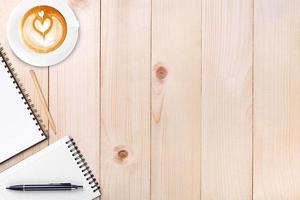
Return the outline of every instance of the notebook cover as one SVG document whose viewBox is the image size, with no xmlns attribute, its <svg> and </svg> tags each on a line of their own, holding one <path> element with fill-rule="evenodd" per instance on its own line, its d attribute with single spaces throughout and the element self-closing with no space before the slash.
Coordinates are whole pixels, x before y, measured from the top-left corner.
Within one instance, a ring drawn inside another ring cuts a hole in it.
<svg viewBox="0 0 300 200">
<path fill-rule="evenodd" d="M 91 200 L 100 196 L 100 188 L 98 183 L 90 168 L 83 157 L 73 139 L 69 137 L 64 137 L 64 138 L 42 150 L 34 155 L 16 165 L 0 174 L 0 199 L 7 200 L 51 200 L 55 199 L 62 200 Z M 83 189 L 74 191 L 30 192 L 20 192 L 7 190 L 6 187 L 19 184 L 48 184 L 51 183 L 70 183 L 83 186 Z"/>
<path fill-rule="evenodd" d="M 38 118 L 38 115 L 34 109 L 32 104 L 30 104 L 30 100 L 18 80 L 17 75 L 9 62 L 7 56 L 0 45 L 0 114 L 0 165 L 4 162 L 29 148 L 47 139 L 47 137 L 44 131 L 43 126 Z"/>
</svg>

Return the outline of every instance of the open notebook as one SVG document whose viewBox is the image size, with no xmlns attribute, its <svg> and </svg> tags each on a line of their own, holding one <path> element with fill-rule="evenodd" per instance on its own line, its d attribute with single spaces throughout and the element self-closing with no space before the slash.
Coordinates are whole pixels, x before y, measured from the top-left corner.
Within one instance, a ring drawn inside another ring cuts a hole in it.
<svg viewBox="0 0 300 200">
<path fill-rule="evenodd" d="M 42 126 L 37 118 L 38 116 L 30 103 L 30 100 L 22 88 L 11 65 L 8 61 L 8 59 L 3 51 L 3 49 L 0 45 L 0 164 L 19 153 L 40 142 L 46 139 L 46 136 L 43 130 Z"/>
<path fill-rule="evenodd" d="M 53 199 L 62 200 L 91 200 L 100 196 L 100 190 L 98 183 L 77 147 L 73 139 L 66 137 L 44 149 L 13 167 L 0 174 L 0 199 L 7 200 L 55 200 Z M 21 184 L 35 184 L 37 183 L 41 184 L 56 183 L 70 183 L 78 185 L 83 185 L 83 189 L 74 191 L 44 192 L 22 192 L 5 190 L 7 186 Z"/>
</svg>

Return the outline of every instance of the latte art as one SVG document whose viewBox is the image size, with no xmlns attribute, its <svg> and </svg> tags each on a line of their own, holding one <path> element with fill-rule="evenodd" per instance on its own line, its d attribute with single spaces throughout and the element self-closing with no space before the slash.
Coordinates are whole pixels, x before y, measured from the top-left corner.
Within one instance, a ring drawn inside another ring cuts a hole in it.
<svg viewBox="0 0 300 200">
<path fill-rule="evenodd" d="M 41 53 L 47 53 L 53 51 L 61 46 L 64 41 L 66 37 L 67 31 L 67 26 L 66 21 L 63 15 L 56 9 L 52 7 L 48 6 L 37 6 L 27 11 L 22 20 L 21 29 L 20 29 L 23 42 L 31 49 L 36 52 Z"/>
</svg>

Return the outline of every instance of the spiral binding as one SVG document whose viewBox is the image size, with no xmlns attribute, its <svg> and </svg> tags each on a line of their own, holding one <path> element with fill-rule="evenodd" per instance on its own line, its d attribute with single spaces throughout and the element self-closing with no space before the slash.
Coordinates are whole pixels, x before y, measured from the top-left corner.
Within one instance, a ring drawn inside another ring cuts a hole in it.
<svg viewBox="0 0 300 200">
<path fill-rule="evenodd" d="M 99 184 L 96 179 L 87 163 L 83 157 L 83 156 L 78 148 L 78 147 L 74 141 L 74 139 L 72 138 L 65 143 L 69 146 L 67 146 L 69 149 L 77 164 L 81 170 L 88 183 L 91 187 L 94 193 L 101 189 L 100 188 Z"/>
<path fill-rule="evenodd" d="M 12 66 L 12 65 L 9 61 L 9 59 L 4 51 L 4 48 L 3 48 L 0 43 L 0 57 L 2 57 L 2 61 L 0 62 L 4 63 L 5 66 L 3 67 L 7 68 L 7 71 L 10 75 L 10 77 L 15 85 L 17 90 L 18 90 L 22 100 L 24 100 L 24 104 L 26 105 L 28 110 L 30 111 L 30 115 L 32 115 L 36 125 L 36 126 L 40 127 L 37 129 L 42 132 L 41 135 L 45 137 L 47 137 L 45 133 L 45 128 L 46 126 L 44 125 L 42 120 L 40 116 L 35 108 L 34 104 L 31 103 L 31 100 L 23 87 L 20 83 L 20 81 L 17 77 L 18 75 L 14 72 L 15 70 Z"/>
</svg>

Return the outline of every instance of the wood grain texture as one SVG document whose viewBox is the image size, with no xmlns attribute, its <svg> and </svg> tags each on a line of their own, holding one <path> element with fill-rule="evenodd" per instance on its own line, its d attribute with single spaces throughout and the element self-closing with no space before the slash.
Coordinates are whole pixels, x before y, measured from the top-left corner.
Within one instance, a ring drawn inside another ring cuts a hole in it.
<svg viewBox="0 0 300 200">
<path fill-rule="evenodd" d="M 196 200 L 200 199 L 200 175 L 201 111 L 201 1 L 197 0 L 188 0 L 184 1 L 178 0 L 167 1 L 153 0 L 152 8 L 152 108 L 151 179 L 151 200 L 179 200 L 183 199 Z"/>
<path fill-rule="evenodd" d="M 0 0 L 0 42 L 5 48 L 24 86 L 41 113 L 43 119 L 47 121 L 28 71 L 33 68 L 36 72 L 58 130 L 55 136 L 51 131 L 49 140 L 29 150 L 0 166 L 0 172 L 24 159 L 66 135 L 74 137 L 101 185 L 104 200 L 288 200 L 296 200 L 300 198 L 300 105 L 300 89 L 299 85 L 300 69 L 300 1 L 296 0 L 137 0 L 67 0 L 80 22 L 80 37 L 74 52 L 62 64 L 44 69 L 30 67 L 19 60 L 10 50 L 6 40 L 6 23 L 11 12 L 19 0 Z"/>
<path fill-rule="evenodd" d="M 74 51 L 68 59 L 56 66 L 50 67 L 49 80 L 49 107 L 57 127 L 57 135 L 51 132 L 50 142 L 52 143 L 56 140 L 66 135 L 72 136 L 82 152 L 97 180 L 100 180 L 100 128 L 99 124 L 100 120 L 100 92 L 99 88 L 100 82 L 100 29 L 100 2 L 97 0 L 82 0 L 74 1 L 67 1 L 76 14 L 80 24 L 80 30 L 78 43 Z"/>
<path fill-rule="evenodd" d="M 101 184 L 103 192 L 103 200 L 150 200 L 150 76 L 151 72 L 150 61 L 150 27 L 151 1 L 147 0 L 132 0 L 128 1 L 110 0 L 102 0 L 101 9 L 101 165 Z"/>
<path fill-rule="evenodd" d="M 264 0 L 260 1 L 255 1 L 255 24 L 254 28 L 255 32 L 254 65 L 254 92 L 254 165 L 254 200 L 295 200 L 300 198 L 300 125 L 299 121 L 300 111 L 300 89 L 299 85 L 300 69 L 300 11 L 300 2 L 296 0 L 277 0 L 273 1 Z"/>
<path fill-rule="evenodd" d="M 41 116 L 41 118 L 44 122 L 48 131 L 48 125 L 46 116 L 44 110 L 42 109 L 42 105 L 36 93 L 33 82 L 30 77 L 29 70 L 31 69 L 35 70 L 42 89 L 46 98 L 48 98 L 48 68 L 40 69 L 34 68 L 26 64 L 21 61 L 14 55 L 9 46 L 6 37 L 6 30 L 7 22 L 11 12 L 19 1 L 17 0 L 0 0 L 0 22 L 1 26 L 0 37 L 0 42 L 6 51 L 12 65 L 18 75 L 18 77 L 25 90 L 26 93 L 29 94 L 30 98 Z M 44 141 L 44 142 L 30 149 L 10 160 L 1 165 L 0 166 L 0 172 L 15 164 L 33 154 L 48 145 L 48 141 Z"/>
<path fill-rule="evenodd" d="M 252 86 L 252 2 L 249 0 L 244 1 L 218 0 L 203 0 L 203 58 L 203 78 L 202 104 L 203 110 L 202 115 L 203 119 L 202 138 L 202 199 L 219 200 L 246 200 L 252 198 Z"/>
</svg>

